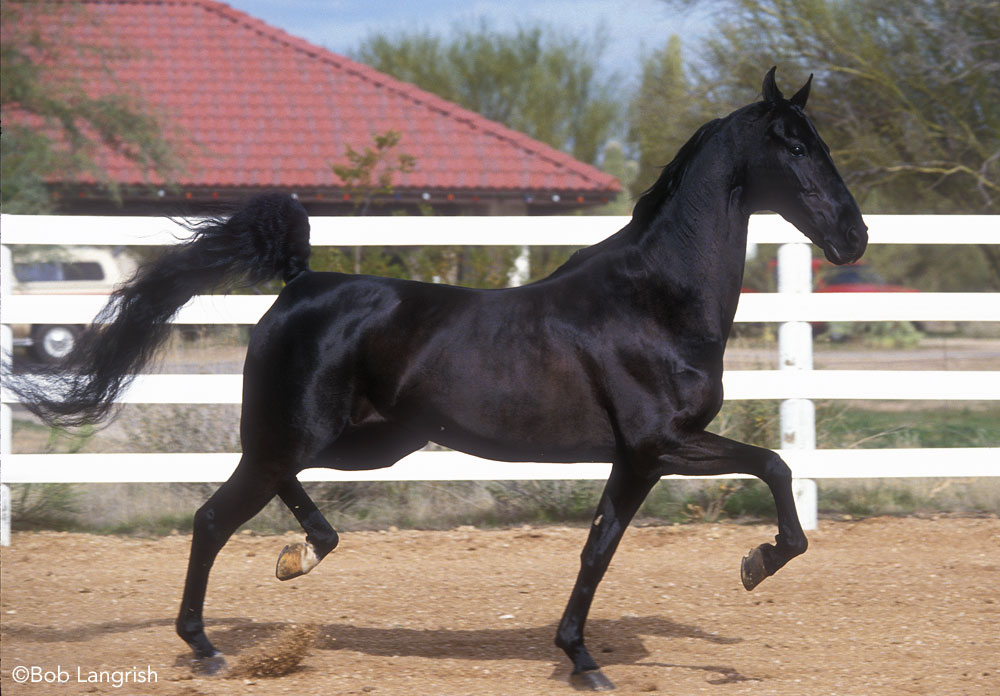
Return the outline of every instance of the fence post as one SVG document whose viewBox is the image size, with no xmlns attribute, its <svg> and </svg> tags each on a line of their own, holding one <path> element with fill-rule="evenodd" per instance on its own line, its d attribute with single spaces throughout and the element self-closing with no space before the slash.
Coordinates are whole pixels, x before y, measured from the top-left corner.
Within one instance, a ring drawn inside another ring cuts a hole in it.
<svg viewBox="0 0 1000 696">
<path fill-rule="evenodd" d="M 780 404 L 781 449 L 816 449 L 815 425 L 815 407 L 810 399 L 787 399 Z M 807 243 L 786 243 L 778 248 L 778 293 L 810 293 L 812 284 L 811 249 Z M 812 326 L 807 322 L 786 322 L 779 326 L 779 370 L 807 371 L 813 369 Z M 795 479 L 793 486 L 799 518 L 803 528 L 808 530 L 817 528 L 817 501 L 816 484 L 813 480 Z"/>
<path fill-rule="evenodd" d="M 0 308 L 6 307 L 10 295 L 13 277 L 12 253 L 9 246 L 0 245 Z M 10 488 L 4 483 L 0 482 L 0 546 L 10 546 L 11 521 Z M 12 420 L 12 409 L 7 403 L 0 403 L 0 459 L 5 459 L 11 454 Z M 13 366 L 8 361 L 12 361 L 13 345 L 12 329 L 9 325 L 0 323 L 0 371 L 4 372 Z"/>
</svg>

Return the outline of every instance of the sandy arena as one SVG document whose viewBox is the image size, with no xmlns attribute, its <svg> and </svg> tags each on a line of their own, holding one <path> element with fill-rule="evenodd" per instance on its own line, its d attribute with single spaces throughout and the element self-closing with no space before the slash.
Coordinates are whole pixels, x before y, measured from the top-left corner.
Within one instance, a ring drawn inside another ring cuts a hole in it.
<svg viewBox="0 0 1000 696">
<path fill-rule="evenodd" d="M 192 676 L 188 650 L 172 632 L 188 554 L 188 536 L 147 539 L 56 533 L 17 533 L 2 554 L 2 688 L 4 694 L 145 694 L 187 696 L 242 694 L 543 695 L 570 693 L 568 660 L 551 644 L 556 625 L 573 582 L 585 528 L 545 527 L 508 530 L 396 531 L 343 534 L 341 547 L 309 575 L 283 584 L 273 577 L 275 559 L 284 544 L 300 537 L 237 535 L 224 549 L 213 571 L 206 610 L 209 636 L 241 672 L 225 679 Z M 1000 519 L 994 518 L 889 519 L 825 522 L 811 536 L 810 550 L 750 594 L 739 583 L 739 560 L 747 549 L 774 536 L 771 526 L 726 524 L 633 528 L 627 534 L 598 593 L 588 626 L 589 647 L 621 694 L 855 696 L 1000 694 Z M 301 656 L 301 663 L 282 676 L 258 676 L 281 668 Z M 61 683 L 30 683 L 45 678 Z"/>
</svg>

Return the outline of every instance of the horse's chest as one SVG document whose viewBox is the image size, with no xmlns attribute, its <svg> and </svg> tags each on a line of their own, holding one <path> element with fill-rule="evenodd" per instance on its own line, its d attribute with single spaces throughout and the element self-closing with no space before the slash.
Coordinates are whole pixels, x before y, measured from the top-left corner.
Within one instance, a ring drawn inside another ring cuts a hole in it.
<svg viewBox="0 0 1000 696">
<path fill-rule="evenodd" d="M 610 387 L 612 403 L 616 404 L 616 410 L 639 428 L 675 428 L 683 430 L 701 430 L 717 415 L 722 403 L 722 351 L 713 345 L 706 345 L 703 350 L 672 350 L 661 352 L 651 351 L 644 353 L 619 353 L 609 373 L 618 377 Z"/>
</svg>

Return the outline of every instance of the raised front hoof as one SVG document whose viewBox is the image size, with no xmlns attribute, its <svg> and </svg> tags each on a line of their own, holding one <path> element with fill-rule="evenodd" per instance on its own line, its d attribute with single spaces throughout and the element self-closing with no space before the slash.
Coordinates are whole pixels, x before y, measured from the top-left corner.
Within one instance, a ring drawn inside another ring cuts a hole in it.
<svg viewBox="0 0 1000 696">
<path fill-rule="evenodd" d="M 222 653 L 217 653 L 208 657 L 193 659 L 191 668 L 193 673 L 200 676 L 222 676 L 229 670 L 228 665 Z"/>
<path fill-rule="evenodd" d="M 759 546 L 749 551 L 747 555 L 742 559 L 741 566 L 741 577 L 743 585 L 747 591 L 751 591 L 765 579 L 769 574 L 765 567 L 763 554 Z"/>
<path fill-rule="evenodd" d="M 616 690 L 612 681 L 606 677 L 600 669 L 572 673 L 569 679 L 570 686 L 579 691 L 595 691 L 599 692 Z"/>
<path fill-rule="evenodd" d="M 309 572 L 320 562 L 311 544 L 306 543 L 287 544 L 278 557 L 275 573 L 277 578 L 283 581 L 293 579 Z"/>
</svg>

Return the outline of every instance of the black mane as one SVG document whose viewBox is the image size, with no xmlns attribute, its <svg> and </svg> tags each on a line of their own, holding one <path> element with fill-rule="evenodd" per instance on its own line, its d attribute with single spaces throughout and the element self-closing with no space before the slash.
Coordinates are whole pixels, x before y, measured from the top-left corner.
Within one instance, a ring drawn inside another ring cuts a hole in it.
<svg viewBox="0 0 1000 696">
<path fill-rule="evenodd" d="M 725 120 L 720 118 L 711 121 L 700 127 L 680 149 L 672 161 L 664 167 L 657 181 L 637 198 L 633 211 L 633 223 L 644 225 L 651 223 L 657 212 L 676 192 L 688 167 L 700 151 L 704 143 L 719 130 Z"/>
<path fill-rule="evenodd" d="M 637 198 L 630 223 L 618 233 L 596 244 L 577 250 L 565 262 L 546 278 L 538 282 L 542 282 L 560 277 L 565 273 L 582 265 L 587 261 L 623 244 L 631 244 L 628 238 L 621 236 L 628 230 L 635 230 L 636 226 L 645 227 L 651 224 L 660 208 L 675 194 L 688 167 L 701 150 L 704 143 L 718 131 L 725 119 L 716 119 L 701 126 L 680 149 L 672 161 L 664 167 L 657 181 Z"/>
</svg>

